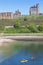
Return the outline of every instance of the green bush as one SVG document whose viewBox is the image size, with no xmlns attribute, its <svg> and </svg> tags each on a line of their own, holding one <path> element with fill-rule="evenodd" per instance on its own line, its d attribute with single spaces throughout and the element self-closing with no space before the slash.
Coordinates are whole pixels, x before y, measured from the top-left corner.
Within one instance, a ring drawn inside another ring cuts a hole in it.
<svg viewBox="0 0 43 65">
<path fill-rule="evenodd" d="M 27 21 L 28 20 L 25 16 L 24 19 L 24 21 Z"/>
<path fill-rule="evenodd" d="M 21 26 L 19 22 L 17 22 L 14 24 L 14 28 L 20 28 Z"/>
<path fill-rule="evenodd" d="M 42 23 L 38 26 L 38 29 L 41 33 L 43 30 L 43 24 Z"/>
<path fill-rule="evenodd" d="M 20 31 L 22 33 L 29 33 L 31 31 L 27 28 L 21 28 Z"/>
<path fill-rule="evenodd" d="M 30 28 L 28 29 L 32 31 L 31 32 L 35 33 L 39 32 L 36 26 L 37 25 L 31 24 L 30 24 L 28 28 Z"/>
</svg>

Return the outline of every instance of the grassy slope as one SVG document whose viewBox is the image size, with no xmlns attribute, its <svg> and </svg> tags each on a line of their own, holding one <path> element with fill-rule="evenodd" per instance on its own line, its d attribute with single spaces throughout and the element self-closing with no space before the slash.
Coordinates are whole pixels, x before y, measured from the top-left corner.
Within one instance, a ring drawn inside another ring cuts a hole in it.
<svg viewBox="0 0 43 65">
<path fill-rule="evenodd" d="M 33 23 L 38 24 L 43 23 L 43 15 L 38 16 L 40 15 L 36 16 L 23 16 L 19 18 L 15 19 L 4 19 L 0 20 L 0 26 L 3 26 L 1 27 L 8 25 L 13 25 L 17 22 L 20 22 L 22 26 L 23 25 L 27 25 L 31 23 Z M 43 36 L 43 33 L 14 33 L 16 34 L 12 33 L 14 34 L 8 33 L 4 34 L 5 35 L 28 35 L 26 36 L 31 35 L 39 35 Z M 28 20 L 24 21 L 24 19 L 25 18 Z M 4 29 L 0 30 L 2 33 L 3 30 Z"/>
<path fill-rule="evenodd" d="M 43 24 L 43 15 L 38 16 L 40 15 L 34 16 L 36 15 L 32 16 L 23 16 L 19 18 L 13 19 L 4 19 L 0 20 L 0 26 L 10 25 L 14 25 L 16 22 L 20 22 L 22 26 L 23 25 L 26 25 L 31 23 L 40 24 L 42 22 Z M 24 21 L 24 19 L 25 18 L 28 20 Z"/>
</svg>

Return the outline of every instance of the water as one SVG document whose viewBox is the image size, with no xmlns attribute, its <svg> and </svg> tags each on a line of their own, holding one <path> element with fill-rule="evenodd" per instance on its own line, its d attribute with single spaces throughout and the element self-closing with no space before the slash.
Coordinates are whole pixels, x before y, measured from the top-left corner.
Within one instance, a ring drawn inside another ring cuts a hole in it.
<svg viewBox="0 0 43 65">
<path fill-rule="evenodd" d="M 1 47 L 0 50 L 0 65 L 43 65 L 43 42 L 37 42 L 31 41 L 33 42 L 29 41 L 15 41 L 15 42 L 9 45 L 10 46 Z M 24 60 L 29 60 L 26 62 L 20 62 Z M 33 56 L 33 60 L 32 58 Z"/>
</svg>

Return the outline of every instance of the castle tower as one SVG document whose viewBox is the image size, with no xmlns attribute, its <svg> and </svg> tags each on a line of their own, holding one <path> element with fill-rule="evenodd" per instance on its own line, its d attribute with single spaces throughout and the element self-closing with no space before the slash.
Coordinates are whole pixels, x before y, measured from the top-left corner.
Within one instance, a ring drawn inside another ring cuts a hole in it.
<svg viewBox="0 0 43 65">
<path fill-rule="evenodd" d="M 37 4 L 35 5 L 31 7 L 30 8 L 30 12 L 29 10 L 30 14 L 31 15 L 38 15 L 39 13 L 39 4 Z"/>
<path fill-rule="evenodd" d="M 36 9 L 37 7 L 36 12 L 38 15 L 39 13 L 39 4 L 40 3 L 36 4 Z"/>
</svg>

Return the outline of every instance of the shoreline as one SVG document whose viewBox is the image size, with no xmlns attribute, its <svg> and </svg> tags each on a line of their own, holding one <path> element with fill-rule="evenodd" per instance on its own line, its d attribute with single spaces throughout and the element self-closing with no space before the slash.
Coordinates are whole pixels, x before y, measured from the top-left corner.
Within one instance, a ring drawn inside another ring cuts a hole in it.
<svg viewBox="0 0 43 65">
<path fill-rule="evenodd" d="M 0 38 L 7 39 L 15 40 L 20 41 L 43 41 L 43 36 L 4 36 L 0 37 Z"/>
<path fill-rule="evenodd" d="M 25 42 L 26 40 L 28 42 L 30 41 L 33 42 L 31 41 L 36 42 L 43 42 L 43 36 L 3 36 L 1 37 L 0 35 L 0 47 L 5 46 L 7 46 L 8 45 L 9 47 L 9 42 L 11 44 L 15 42 L 16 40 L 17 42 L 20 41 L 20 42 L 23 41 Z M 4 44 L 3 45 L 3 43 L 4 43 Z"/>
</svg>

